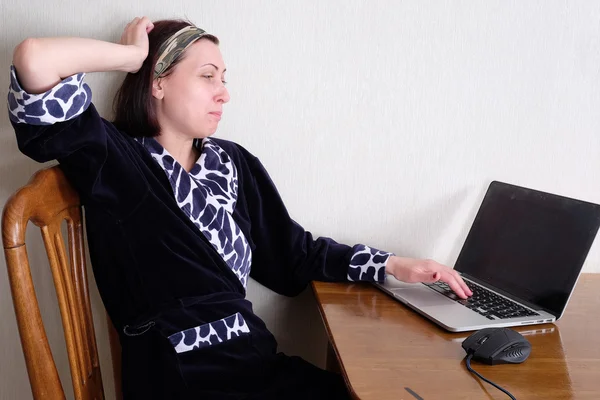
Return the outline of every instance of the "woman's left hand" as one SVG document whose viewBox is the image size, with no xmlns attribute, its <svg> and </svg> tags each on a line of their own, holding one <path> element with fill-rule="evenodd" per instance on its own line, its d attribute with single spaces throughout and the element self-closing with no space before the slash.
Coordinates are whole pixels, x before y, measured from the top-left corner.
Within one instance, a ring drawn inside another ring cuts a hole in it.
<svg viewBox="0 0 600 400">
<path fill-rule="evenodd" d="M 458 273 L 453 269 L 449 267 L 428 259 L 416 259 L 392 256 L 388 260 L 386 266 L 386 273 L 392 275 L 399 280 L 408 283 L 415 283 L 419 282 L 428 283 L 432 283 L 440 280 L 448 284 L 450 287 L 460 298 L 465 299 L 473 294 L 471 291 Z"/>
</svg>

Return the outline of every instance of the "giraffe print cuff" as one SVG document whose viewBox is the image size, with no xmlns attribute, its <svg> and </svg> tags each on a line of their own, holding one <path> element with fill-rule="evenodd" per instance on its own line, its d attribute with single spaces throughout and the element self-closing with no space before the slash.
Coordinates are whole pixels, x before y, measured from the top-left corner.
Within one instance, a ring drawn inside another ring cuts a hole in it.
<svg viewBox="0 0 600 400">
<path fill-rule="evenodd" d="M 385 279 L 385 267 L 388 260 L 394 253 L 385 252 L 363 245 L 357 245 L 353 247 L 354 253 L 351 258 L 347 277 L 349 281 L 360 281 L 383 282 Z"/>
<path fill-rule="evenodd" d="M 14 66 L 10 67 L 10 83 L 8 97 L 8 108 L 11 121 L 33 125 L 50 125 L 55 123 L 67 121 L 76 117 L 85 111 L 91 102 L 91 91 L 88 85 L 83 83 L 84 73 L 77 74 L 66 78 L 46 92 L 38 94 L 29 94 L 19 84 Z"/>
</svg>

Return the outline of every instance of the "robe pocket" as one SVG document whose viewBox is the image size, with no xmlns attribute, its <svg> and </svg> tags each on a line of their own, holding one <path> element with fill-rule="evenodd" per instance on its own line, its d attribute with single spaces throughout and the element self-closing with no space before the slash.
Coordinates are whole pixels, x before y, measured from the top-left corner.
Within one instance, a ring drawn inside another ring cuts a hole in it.
<svg viewBox="0 0 600 400">
<path fill-rule="evenodd" d="M 236 313 L 224 318 L 172 334 L 168 338 L 177 353 L 184 353 L 220 344 L 238 337 L 250 335 L 250 330 L 241 313 L 237 312 Z"/>
</svg>

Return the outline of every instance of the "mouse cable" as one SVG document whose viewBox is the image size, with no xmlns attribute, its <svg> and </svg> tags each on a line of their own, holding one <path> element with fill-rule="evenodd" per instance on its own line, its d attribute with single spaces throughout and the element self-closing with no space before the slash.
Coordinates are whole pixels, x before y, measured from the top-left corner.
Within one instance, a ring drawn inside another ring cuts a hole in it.
<svg viewBox="0 0 600 400">
<path fill-rule="evenodd" d="M 468 370 L 473 373 L 486 382 L 492 385 L 506 394 L 513 400 L 517 400 L 516 399 L 512 394 L 495 383 L 489 380 L 481 375 L 476 371 L 471 368 L 471 366 L 470 361 L 473 355 L 472 353 L 467 355 L 466 360 L 466 365 Z"/>
</svg>

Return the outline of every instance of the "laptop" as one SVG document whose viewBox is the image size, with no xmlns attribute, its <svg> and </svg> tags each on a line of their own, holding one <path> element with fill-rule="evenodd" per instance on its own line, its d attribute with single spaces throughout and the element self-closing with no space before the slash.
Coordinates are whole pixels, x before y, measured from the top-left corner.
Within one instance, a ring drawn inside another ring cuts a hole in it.
<svg viewBox="0 0 600 400">
<path fill-rule="evenodd" d="M 472 331 L 490 327 L 509 327 L 532 324 L 551 323 L 561 318 L 577 282 L 583 265 L 600 226 L 600 205 L 493 180 L 489 186 L 458 257 L 454 268 L 475 294 L 467 300 L 463 300 L 454 294 L 446 284 L 440 281 L 433 284 L 415 283 L 403 283 L 389 274 L 384 283 L 375 283 L 377 287 L 448 331 L 457 332 Z"/>
</svg>

